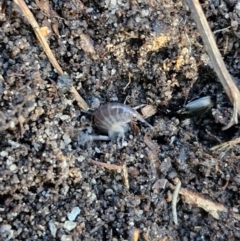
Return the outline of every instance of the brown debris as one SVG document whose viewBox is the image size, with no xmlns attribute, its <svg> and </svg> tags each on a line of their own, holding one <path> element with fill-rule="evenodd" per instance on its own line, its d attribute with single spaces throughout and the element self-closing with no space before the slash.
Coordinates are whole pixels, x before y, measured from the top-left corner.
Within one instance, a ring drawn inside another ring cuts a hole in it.
<svg viewBox="0 0 240 241">
<path fill-rule="evenodd" d="M 35 0 L 35 1 L 37 5 L 40 9 L 41 11 L 47 15 L 50 15 L 50 10 L 51 12 L 50 5 L 50 4 L 48 0 Z"/>
<path fill-rule="evenodd" d="M 95 61 L 98 58 L 96 54 L 96 52 L 94 48 L 92 39 L 87 35 L 85 34 L 80 34 L 80 45 L 84 52 L 91 54 L 92 57 Z"/>
<path fill-rule="evenodd" d="M 111 170 L 122 170 L 123 168 L 123 166 L 116 165 L 114 164 L 110 164 L 97 161 L 91 160 L 90 162 L 95 165 L 97 165 L 105 168 Z"/>
<path fill-rule="evenodd" d="M 158 159 L 159 150 L 159 146 L 154 142 L 146 135 L 144 137 L 144 143 L 147 145 L 150 150 L 148 150 L 148 158 L 151 163 L 155 163 L 157 165 L 159 164 L 154 162 L 156 162 L 160 159 Z"/>
<path fill-rule="evenodd" d="M 209 149 L 212 151 L 218 150 L 222 150 L 227 148 L 230 149 L 234 147 L 234 145 L 236 145 L 240 143 L 240 138 L 236 138 L 236 139 L 225 142 L 215 146 Z"/>
<path fill-rule="evenodd" d="M 48 26 L 44 26 L 42 27 L 41 27 L 39 31 L 40 31 L 41 35 L 47 39 L 48 38 L 50 33 L 52 32 L 50 31 Z"/>
<path fill-rule="evenodd" d="M 53 19 L 52 22 L 52 26 L 51 24 L 52 28 L 52 29 L 55 34 L 58 38 L 60 38 L 59 29 L 59 21 L 57 19 Z"/>
<path fill-rule="evenodd" d="M 158 192 L 162 189 L 165 189 L 166 185 L 168 181 L 167 179 L 159 179 L 153 184 L 152 189 L 155 193 L 160 193 Z"/>
<path fill-rule="evenodd" d="M 132 232 L 132 236 L 131 241 L 138 241 L 139 239 L 140 234 L 140 230 L 136 228 L 134 228 Z"/>
<path fill-rule="evenodd" d="M 153 116 L 155 113 L 156 115 L 157 110 L 156 107 L 155 107 L 152 105 L 147 105 L 141 109 L 142 115 L 146 118 Z"/>
<path fill-rule="evenodd" d="M 59 15 L 54 11 L 50 8 L 50 4 L 48 0 L 35 0 L 35 1 L 37 5 L 45 16 L 46 14 L 47 16 L 52 18 L 55 17 L 59 18 Z"/>
<path fill-rule="evenodd" d="M 129 189 L 129 185 L 128 172 L 126 165 L 125 163 L 122 168 L 122 172 L 124 180 L 123 178 L 124 182 L 124 184 L 127 189 Z"/>
<path fill-rule="evenodd" d="M 134 134 L 135 132 L 136 134 L 140 133 L 140 129 L 136 123 L 135 122 L 131 122 L 131 124 L 130 122 L 131 128 Z"/>
<path fill-rule="evenodd" d="M 165 47 L 169 40 L 170 39 L 168 35 L 158 35 L 160 36 L 155 36 L 147 41 L 146 42 L 142 47 L 142 51 L 143 49 L 145 53 L 152 51 L 156 51 L 164 47 Z M 140 53 L 141 55 L 141 52 Z"/>
<path fill-rule="evenodd" d="M 180 194 L 184 196 L 186 202 L 191 205 L 195 205 L 198 207 L 202 208 L 207 212 L 212 215 L 215 219 L 219 219 L 219 213 L 217 212 L 228 212 L 227 208 L 223 205 L 219 203 L 214 202 L 207 199 L 201 195 L 193 191 L 183 188 L 180 189 Z"/>
</svg>

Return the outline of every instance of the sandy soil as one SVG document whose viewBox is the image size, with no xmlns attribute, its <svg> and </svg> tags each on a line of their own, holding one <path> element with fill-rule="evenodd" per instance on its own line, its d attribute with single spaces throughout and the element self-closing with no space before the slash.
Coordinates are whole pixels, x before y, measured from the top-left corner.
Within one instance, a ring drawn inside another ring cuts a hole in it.
<svg viewBox="0 0 240 241">
<path fill-rule="evenodd" d="M 32 27 L 14 2 L 0 0 L 0 193 L 0 240 L 59 240 L 63 241 L 88 240 L 124 240 L 165 241 L 188 240 L 203 241 L 240 240 L 240 225 L 239 221 L 240 201 L 239 189 L 240 185 L 240 150 L 238 144 L 211 152 L 211 147 L 239 137 L 239 125 L 222 132 L 222 127 L 228 123 L 232 112 L 232 107 L 209 62 L 201 37 L 193 19 L 183 1 L 105 0 L 77 0 L 63 1 L 57 0 L 43 1 L 25 1 L 47 38 L 51 50 L 62 68 L 71 78 L 65 85 L 74 86 L 90 107 L 88 111 L 82 110 L 71 93 L 63 88 L 59 76 L 50 63 L 35 35 Z M 226 65 L 236 84 L 240 87 L 240 55 L 239 50 L 240 26 L 240 2 L 233 0 L 217 1 L 200 1 Z M 150 129 L 140 122 L 133 124 L 133 128 L 125 135 L 125 148 L 119 148 L 116 141 L 86 141 L 87 136 L 100 135 L 94 125 L 91 113 L 101 105 L 109 102 L 124 103 L 132 107 L 144 104 L 152 110 L 147 120 L 155 129 Z M 178 112 L 189 102 L 205 96 L 212 96 L 214 106 L 207 113 L 188 118 Z M 177 179 L 182 183 L 177 205 L 178 226 L 173 222 L 172 199 Z M 213 214 L 218 208 L 224 211 Z"/>
</svg>

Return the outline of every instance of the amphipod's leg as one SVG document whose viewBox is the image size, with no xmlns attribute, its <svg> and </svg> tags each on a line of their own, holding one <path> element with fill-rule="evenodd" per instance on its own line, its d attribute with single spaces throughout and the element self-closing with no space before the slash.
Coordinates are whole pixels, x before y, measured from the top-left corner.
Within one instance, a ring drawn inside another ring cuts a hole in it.
<svg viewBox="0 0 240 241">
<path fill-rule="evenodd" d="M 117 140 L 117 143 L 119 148 L 123 148 L 124 146 L 124 141 L 125 137 L 124 132 L 119 132 Z"/>
</svg>

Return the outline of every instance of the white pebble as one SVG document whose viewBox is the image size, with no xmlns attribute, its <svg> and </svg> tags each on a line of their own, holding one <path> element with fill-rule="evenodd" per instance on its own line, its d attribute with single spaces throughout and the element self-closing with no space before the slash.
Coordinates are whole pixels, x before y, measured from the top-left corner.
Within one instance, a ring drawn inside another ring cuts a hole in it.
<svg viewBox="0 0 240 241">
<path fill-rule="evenodd" d="M 129 224 L 130 226 L 134 226 L 134 222 L 132 221 L 130 221 Z"/>
<path fill-rule="evenodd" d="M 60 143 L 60 149 L 64 149 L 66 147 L 65 142 L 61 140 Z"/>
<path fill-rule="evenodd" d="M 124 147 L 128 146 L 128 144 L 125 140 L 122 144 L 122 147 Z"/>
<path fill-rule="evenodd" d="M 86 9 L 85 10 L 86 13 L 90 13 L 95 10 L 92 8 L 88 8 Z"/>
<path fill-rule="evenodd" d="M 52 220 L 48 223 L 49 227 L 49 228 L 53 237 L 56 237 L 57 228 L 54 222 Z"/>
<path fill-rule="evenodd" d="M 142 10 L 141 13 L 142 17 L 145 17 L 149 15 L 149 10 Z"/>
<path fill-rule="evenodd" d="M 15 125 L 14 121 L 10 121 L 9 124 L 9 126 L 12 130 L 15 126 Z"/>
<path fill-rule="evenodd" d="M 13 148 L 17 148 L 20 147 L 20 144 L 14 141 L 10 140 L 8 140 L 8 143 L 12 145 Z"/>
<path fill-rule="evenodd" d="M 73 230 L 77 225 L 77 223 L 75 222 L 69 221 L 65 221 L 64 224 L 64 228 L 69 231 Z"/>
<path fill-rule="evenodd" d="M 235 9 L 239 11 L 240 11 L 240 2 L 239 0 L 235 6 Z"/>
<path fill-rule="evenodd" d="M 50 129 L 45 129 L 45 134 L 48 136 L 50 136 L 51 132 Z"/>
<path fill-rule="evenodd" d="M 227 13 L 223 16 L 227 19 L 229 19 L 229 14 Z"/>
<path fill-rule="evenodd" d="M 60 116 L 60 119 L 64 121 L 65 120 L 69 119 L 71 118 L 67 115 L 64 115 Z"/>
<path fill-rule="evenodd" d="M 95 147 L 95 152 L 97 153 L 101 153 L 101 150 L 97 147 Z"/>
<path fill-rule="evenodd" d="M 8 154 L 8 152 L 4 151 L 3 150 L 0 154 L 2 157 L 6 157 Z"/>
<path fill-rule="evenodd" d="M 111 7 L 111 9 L 115 9 L 117 4 L 117 0 L 109 0 L 111 1 L 107 4 L 105 4 Z M 107 1 L 106 1 L 104 2 L 109 2 Z"/>
<path fill-rule="evenodd" d="M 137 23 L 141 21 L 141 18 L 138 16 L 136 16 L 135 20 Z"/>
<path fill-rule="evenodd" d="M 77 158 L 78 162 L 80 162 L 80 163 L 84 161 L 85 159 L 85 157 L 84 156 L 80 156 L 78 157 Z"/>
<path fill-rule="evenodd" d="M 115 76 L 116 71 L 117 73 L 116 69 L 112 69 L 111 72 L 112 77 L 114 74 Z"/>
<path fill-rule="evenodd" d="M 13 165 L 10 165 L 9 169 L 11 170 L 9 171 L 13 171 L 17 170 L 18 167 L 14 164 L 12 164 Z"/>
<path fill-rule="evenodd" d="M 92 109 L 96 109 L 100 106 L 100 102 L 99 98 L 93 98 L 91 106 Z"/>
<path fill-rule="evenodd" d="M 9 156 L 6 162 L 6 165 L 9 166 L 13 163 L 13 161 L 11 157 L 12 156 Z"/>
<path fill-rule="evenodd" d="M 80 213 L 80 208 L 78 207 L 74 207 L 71 212 L 67 214 L 69 221 L 74 221 L 76 218 Z"/>
<path fill-rule="evenodd" d="M 65 145 L 67 145 L 72 141 L 70 137 L 68 136 L 70 135 L 65 134 L 64 133 L 63 138 Z"/>
<path fill-rule="evenodd" d="M 72 241 L 72 236 L 68 235 L 62 235 L 61 237 L 61 241 Z"/>
<path fill-rule="evenodd" d="M 1 226 L 0 227 L 0 233 L 7 233 L 8 235 L 7 239 L 4 240 L 7 241 L 8 241 L 12 239 L 13 237 L 14 231 L 12 229 L 11 225 L 5 224 Z"/>
</svg>

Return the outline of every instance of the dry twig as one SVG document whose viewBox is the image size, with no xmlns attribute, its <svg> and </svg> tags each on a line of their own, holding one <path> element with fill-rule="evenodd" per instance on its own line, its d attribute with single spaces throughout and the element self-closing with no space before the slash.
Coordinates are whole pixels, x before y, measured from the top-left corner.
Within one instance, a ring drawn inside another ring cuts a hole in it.
<svg viewBox="0 0 240 241">
<path fill-rule="evenodd" d="M 188 5 L 191 10 L 193 17 L 196 23 L 201 35 L 212 64 L 215 71 L 228 96 L 230 100 L 233 105 L 233 112 L 232 117 L 228 125 L 222 129 L 225 130 L 238 123 L 238 114 L 240 114 L 240 95 L 239 91 L 237 87 L 233 81 L 223 61 L 219 50 L 217 46 L 212 32 L 209 26 L 200 4 L 198 0 L 187 0 Z"/>
<path fill-rule="evenodd" d="M 215 219 L 219 219 L 219 215 L 218 212 L 228 212 L 227 208 L 223 205 L 219 203 L 214 202 L 207 199 L 201 195 L 193 191 L 183 188 L 180 189 L 180 194 L 184 196 L 185 198 L 185 200 L 188 204 L 197 206 L 198 207 L 202 208 L 207 212 L 212 215 Z"/>
<path fill-rule="evenodd" d="M 226 148 L 230 148 L 234 146 L 235 145 L 240 143 L 240 138 L 236 138 L 236 139 L 222 143 L 211 148 L 210 150 L 212 151 L 217 150 L 221 150 Z"/>
<path fill-rule="evenodd" d="M 124 179 L 123 179 L 125 187 L 126 187 L 128 190 L 130 186 L 129 185 L 128 171 L 125 163 L 122 167 L 123 169 L 122 170 L 122 174 Z"/>
<path fill-rule="evenodd" d="M 90 161 L 92 164 L 100 166 L 106 168 L 110 170 L 123 170 L 123 166 L 121 166 L 113 164 L 105 163 L 97 161 L 91 160 Z"/>
<path fill-rule="evenodd" d="M 17 4 L 20 8 L 27 19 L 28 21 L 31 25 L 41 45 L 44 51 L 48 57 L 51 63 L 58 73 L 59 75 L 63 75 L 64 74 L 63 71 L 58 63 L 49 46 L 45 38 L 42 34 L 41 29 L 38 24 L 30 10 L 28 8 L 26 4 L 23 0 L 14 0 L 15 4 Z M 72 87 L 71 91 L 73 94 L 79 106 L 80 107 L 85 110 L 88 110 L 89 108 L 87 104 L 84 100 L 79 94 L 75 88 L 76 87 Z"/>
</svg>

